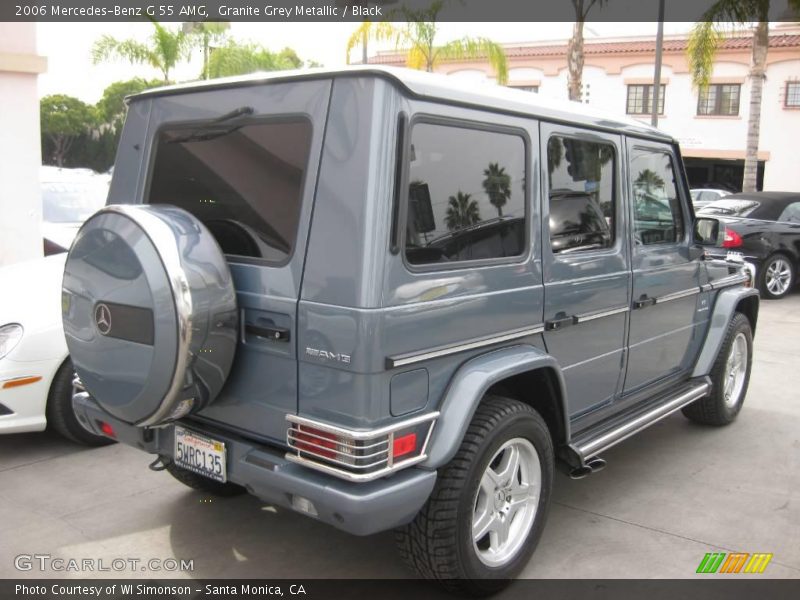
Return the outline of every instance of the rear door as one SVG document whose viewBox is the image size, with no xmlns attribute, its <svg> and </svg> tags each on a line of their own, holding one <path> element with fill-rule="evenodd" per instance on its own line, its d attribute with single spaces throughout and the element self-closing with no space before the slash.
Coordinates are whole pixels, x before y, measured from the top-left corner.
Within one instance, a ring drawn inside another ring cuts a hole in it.
<svg viewBox="0 0 800 600">
<path fill-rule="evenodd" d="M 230 376 L 218 399 L 198 416 L 252 435 L 283 441 L 285 434 L 285 414 L 297 412 L 297 387 L 296 316 L 311 210 L 331 85 L 328 80 L 270 84 L 153 98 L 150 123 L 153 132 L 149 177 L 143 201 L 177 205 L 199 218 L 212 232 L 228 260 L 236 287 L 240 321 L 240 340 Z"/>
<path fill-rule="evenodd" d="M 690 256 L 690 214 L 685 189 L 681 182 L 677 158 L 669 145 L 628 139 L 629 169 L 628 181 L 632 224 L 633 299 L 630 320 L 628 367 L 624 387 L 624 394 L 631 393 L 659 380 L 688 369 L 700 340 L 700 329 L 708 309 L 700 295 L 702 258 Z"/>
<path fill-rule="evenodd" d="M 622 202 L 621 136 L 589 131 L 560 125 L 541 124 L 542 171 L 543 257 L 545 292 L 545 341 L 548 352 L 556 358 L 562 367 L 566 384 L 570 416 L 574 419 L 611 402 L 617 394 L 620 381 L 630 299 L 630 266 L 624 232 L 626 220 Z"/>
</svg>

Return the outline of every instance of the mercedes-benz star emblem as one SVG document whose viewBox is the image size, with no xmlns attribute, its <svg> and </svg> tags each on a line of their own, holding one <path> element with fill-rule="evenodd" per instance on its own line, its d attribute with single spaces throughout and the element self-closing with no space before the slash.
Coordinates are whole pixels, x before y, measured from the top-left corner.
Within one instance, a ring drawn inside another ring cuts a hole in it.
<svg viewBox="0 0 800 600">
<path fill-rule="evenodd" d="M 111 313 L 109 307 L 103 303 L 98 303 L 95 309 L 94 315 L 97 328 L 102 335 L 108 335 L 111 329 Z"/>
</svg>

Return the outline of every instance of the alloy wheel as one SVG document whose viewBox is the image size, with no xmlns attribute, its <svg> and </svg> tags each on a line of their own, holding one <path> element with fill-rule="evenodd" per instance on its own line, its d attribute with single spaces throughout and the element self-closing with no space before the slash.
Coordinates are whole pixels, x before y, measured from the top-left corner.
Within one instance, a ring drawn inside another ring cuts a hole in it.
<svg viewBox="0 0 800 600">
<path fill-rule="evenodd" d="M 539 457 L 532 443 L 524 438 L 513 438 L 502 445 L 489 462 L 480 482 L 476 495 L 472 523 L 473 546 L 480 561 L 491 568 L 501 566 L 511 561 L 523 545 L 534 522 L 541 492 L 542 472 Z"/>
<path fill-rule="evenodd" d="M 765 283 L 770 293 L 777 296 L 783 295 L 788 289 L 791 284 L 792 273 L 791 272 L 791 266 L 786 259 L 779 257 L 771 261 L 768 265 L 766 271 Z"/>
<path fill-rule="evenodd" d="M 731 345 L 726 364 L 723 394 L 725 403 L 729 407 L 733 407 L 739 402 L 743 389 L 747 371 L 748 352 L 747 340 L 743 332 L 738 332 Z"/>
</svg>

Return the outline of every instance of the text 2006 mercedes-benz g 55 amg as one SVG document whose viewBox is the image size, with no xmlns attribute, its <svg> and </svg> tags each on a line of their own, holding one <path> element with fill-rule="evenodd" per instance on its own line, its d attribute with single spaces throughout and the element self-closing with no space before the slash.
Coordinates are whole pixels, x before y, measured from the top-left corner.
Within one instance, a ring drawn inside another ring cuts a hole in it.
<svg viewBox="0 0 800 600">
<path fill-rule="evenodd" d="M 555 465 L 579 477 L 603 467 L 602 451 L 679 409 L 693 421 L 720 426 L 735 420 L 747 391 L 759 299 L 742 264 L 706 258 L 703 245 L 716 245 L 724 233 L 715 219 L 694 219 L 678 144 L 656 129 L 503 88 L 477 91 L 458 87 L 443 77 L 403 70 L 365 68 L 259 76 L 156 89 L 131 98 L 107 205 L 83 225 L 68 255 L 63 284 L 64 329 L 74 366 L 86 391 L 73 398 L 82 425 L 156 455 L 155 463 L 189 486 L 225 495 L 244 491 L 361 536 L 395 528 L 401 555 L 420 574 L 457 588 L 490 593 L 519 573 L 533 552 L 545 524 Z"/>
</svg>

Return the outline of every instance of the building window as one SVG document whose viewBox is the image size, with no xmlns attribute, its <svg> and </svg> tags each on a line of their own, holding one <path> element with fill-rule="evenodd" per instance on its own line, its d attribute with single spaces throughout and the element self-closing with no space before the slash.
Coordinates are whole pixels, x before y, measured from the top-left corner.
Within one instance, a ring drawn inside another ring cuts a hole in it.
<svg viewBox="0 0 800 600">
<path fill-rule="evenodd" d="M 626 110 L 627 114 L 642 115 L 647 115 L 652 114 L 652 104 L 654 95 L 653 91 L 654 85 L 628 85 L 627 102 L 627 106 Z M 665 84 L 661 84 L 659 90 L 658 109 L 658 113 L 664 115 Z"/>
<path fill-rule="evenodd" d="M 736 116 L 739 114 L 740 92 L 741 85 L 737 84 L 714 84 L 701 89 L 698 96 L 698 115 L 711 115 Z"/>
<path fill-rule="evenodd" d="M 520 85 L 508 84 L 510 88 L 517 90 L 529 92 L 538 93 L 539 89 L 539 85 Z"/>
<path fill-rule="evenodd" d="M 800 81 L 791 81 L 786 83 L 785 107 L 800 108 Z"/>
</svg>

